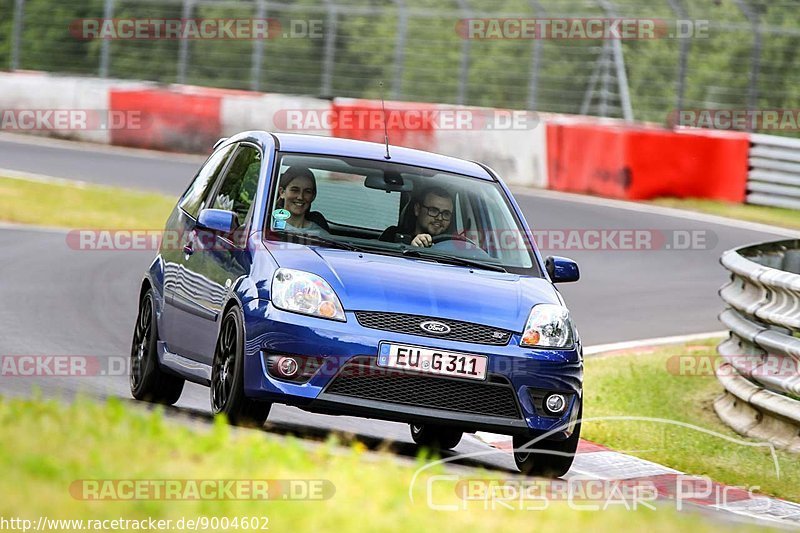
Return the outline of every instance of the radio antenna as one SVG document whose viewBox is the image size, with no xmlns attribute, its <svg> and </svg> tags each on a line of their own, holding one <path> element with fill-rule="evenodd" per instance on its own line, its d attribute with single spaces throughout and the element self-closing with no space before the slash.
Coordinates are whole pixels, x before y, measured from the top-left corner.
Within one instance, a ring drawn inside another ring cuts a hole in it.
<svg viewBox="0 0 800 533">
<path fill-rule="evenodd" d="M 383 92 L 383 81 L 379 82 L 380 89 L 380 93 L 382 109 L 382 114 L 384 133 L 384 140 L 386 153 L 385 154 L 385 159 L 391 159 L 389 148 L 389 144 L 388 131 L 386 117 L 385 106 Z"/>
</svg>

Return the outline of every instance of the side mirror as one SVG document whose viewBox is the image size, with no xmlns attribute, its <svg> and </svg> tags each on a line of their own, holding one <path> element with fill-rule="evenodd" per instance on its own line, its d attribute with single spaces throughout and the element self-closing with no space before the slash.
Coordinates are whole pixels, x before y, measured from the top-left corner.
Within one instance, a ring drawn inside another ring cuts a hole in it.
<svg viewBox="0 0 800 533">
<path fill-rule="evenodd" d="M 197 227 L 203 229 L 223 234 L 228 235 L 238 228 L 239 224 L 237 213 L 230 211 L 219 209 L 204 209 L 200 211 L 197 223 Z"/>
<path fill-rule="evenodd" d="M 551 280 L 554 283 L 574 282 L 579 280 L 580 276 L 579 268 L 576 262 L 567 258 L 556 256 L 548 256 L 545 262 L 546 269 Z"/>
</svg>

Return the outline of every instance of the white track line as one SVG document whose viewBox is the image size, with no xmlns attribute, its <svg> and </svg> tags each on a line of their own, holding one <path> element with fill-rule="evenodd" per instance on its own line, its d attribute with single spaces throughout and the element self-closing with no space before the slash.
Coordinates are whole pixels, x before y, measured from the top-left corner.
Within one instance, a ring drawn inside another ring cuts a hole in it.
<svg viewBox="0 0 800 533">
<path fill-rule="evenodd" d="M 84 188 L 92 184 L 88 182 L 76 179 L 62 178 L 10 169 L 0 168 L 0 178 L 6 178 L 24 181 L 30 181 L 49 184 L 72 186 L 78 188 Z"/>
<path fill-rule="evenodd" d="M 584 355 L 596 355 L 609 352 L 634 349 L 653 346 L 661 346 L 703 340 L 707 340 L 728 337 L 728 330 L 720 330 L 711 332 L 683 335 L 653 338 L 590 346 L 584 348 Z"/>
<path fill-rule="evenodd" d="M 60 234 L 67 234 L 71 230 L 64 228 L 51 227 L 43 226 L 38 226 L 18 223 L 4 222 L 0 222 L 0 230 L 10 230 L 41 233 Z"/>
<path fill-rule="evenodd" d="M 800 231 L 766 224 L 738 220 L 721 216 L 702 213 L 680 209 L 620 200 L 542 189 L 535 189 L 518 186 L 510 187 L 515 195 L 539 197 L 559 201 L 586 204 L 701 222 L 794 238 L 800 238 Z M 109 153 L 132 157 L 163 160 L 167 155 L 170 159 L 194 163 L 202 162 L 206 156 L 164 152 L 153 150 L 105 145 L 79 141 L 64 140 L 38 136 L 0 132 L 0 142 L 4 142 L 53 147 L 83 152 Z"/>
<path fill-rule="evenodd" d="M 791 238 L 800 238 L 800 231 L 767 224 L 745 221 L 714 215 L 675 208 L 635 202 L 541 189 L 535 189 L 520 187 L 511 187 L 514 195 L 544 198 L 557 201 L 577 203 L 630 211 L 712 224 L 759 232 L 768 233 Z"/>
<path fill-rule="evenodd" d="M 74 187 L 80 189 L 91 187 L 103 189 L 117 189 L 126 191 L 137 194 L 152 194 L 166 196 L 163 192 L 127 187 L 118 185 L 99 183 L 94 183 L 76 179 L 55 177 L 47 175 L 27 172 L 10 169 L 0 168 L 0 178 L 3 178 L 47 184 Z"/>
<path fill-rule="evenodd" d="M 174 160 L 196 163 L 204 161 L 207 156 L 168 152 L 146 149 L 100 144 L 83 141 L 69 140 L 27 134 L 17 134 L 5 132 L 0 132 L 0 142 L 14 143 L 50 147 L 83 152 L 107 153 L 131 157 L 138 157 L 163 161 L 166 156 Z M 208 146 L 209 154 L 213 146 Z"/>
<path fill-rule="evenodd" d="M 728 336 L 729 331 L 715 331 L 704 333 L 652 338 L 629 341 L 584 347 L 584 356 L 597 356 L 607 353 L 623 350 L 628 350 L 640 348 L 679 344 L 701 340 L 720 339 Z M 489 445 L 510 440 L 510 437 L 505 435 L 479 431 L 475 433 L 477 439 Z"/>
</svg>

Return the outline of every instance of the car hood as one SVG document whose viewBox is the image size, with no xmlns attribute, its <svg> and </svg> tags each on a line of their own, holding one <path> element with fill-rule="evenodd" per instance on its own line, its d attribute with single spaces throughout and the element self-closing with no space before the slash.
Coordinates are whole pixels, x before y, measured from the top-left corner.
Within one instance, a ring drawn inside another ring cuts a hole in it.
<svg viewBox="0 0 800 533">
<path fill-rule="evenodd" d="M 337 293 L 346 311 L 378 311 L 420 315 L 479 323 L 517 332 L 521 332 L 533 305 L 540 303 L 560 304 L 562 299 L 551 283 L 545 279 L 437 263 L 418 259 L 309 246 L 291 246 L 276 250 L 270 250 L 279 266 L 316 273 L 324 278 Z"/>
</svg>

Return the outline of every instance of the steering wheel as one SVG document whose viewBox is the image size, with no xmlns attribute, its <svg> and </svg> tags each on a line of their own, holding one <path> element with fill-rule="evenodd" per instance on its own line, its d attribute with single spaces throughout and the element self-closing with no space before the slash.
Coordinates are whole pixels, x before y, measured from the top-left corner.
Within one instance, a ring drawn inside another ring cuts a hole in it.
<svg viewBox="0 0 800 533">
<path fill-rule="evenodd" d="M 432 237 L 432 244 L 435 245 L 439 243 L 454 240 L 466 242 L 470 244 L 476 248 L 480 248 L 477 243 L 468 238 L 463 235 L 457 234 L 440 234 Z"/>
</svg>

